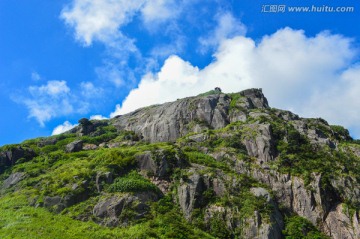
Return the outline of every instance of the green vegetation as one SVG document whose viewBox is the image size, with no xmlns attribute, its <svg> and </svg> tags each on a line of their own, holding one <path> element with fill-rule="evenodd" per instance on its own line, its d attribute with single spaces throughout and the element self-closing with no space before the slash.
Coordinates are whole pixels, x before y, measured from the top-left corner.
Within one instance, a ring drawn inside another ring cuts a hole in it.
<svg viewBox="0 0 360 239">
<path fill-rule="evenodd" d="M 325 235 L 318 230 L 315 226 L 313 226 L 311 222 L 304 218 L 299 216 L 291 216 L 293 217 L 288 217 L 285 222 L 286 224 L 285 229 L 283 232 L 285 236 L 286 239 L 331 239 Z"/>
<path fill-rule="evenodd" d="M 229 171 L 229 168 L 227 164 L 223 162 L 219 162 L 217 161 L 212 157 L 206 154 L 196 151 L 188 151 L 184 153 L 188 158 L 189 162 L 198 164 L 205 165 L 209 167 L 221 169 L 227 171 Z"/>
<path fill-rule="evenodd" d="M 159 192 L 159 189 L 153 184 L 148 180 L 143 177 L 135 171 L 132 171 L 126 175 L 122 177 L 117 178 L 114 182 L 109 188 L 110 193 L 111 192 L 143 192 L 150 191 Z"/>
<path fill-rule="evenodd" d="M 218 94 L 220 93 L 214 90 L 210 90 L 210 91 L 203 93 L 202 93 L 196 96 L 201 97 L 207 96 L 211 95 Z"/>
</svg>

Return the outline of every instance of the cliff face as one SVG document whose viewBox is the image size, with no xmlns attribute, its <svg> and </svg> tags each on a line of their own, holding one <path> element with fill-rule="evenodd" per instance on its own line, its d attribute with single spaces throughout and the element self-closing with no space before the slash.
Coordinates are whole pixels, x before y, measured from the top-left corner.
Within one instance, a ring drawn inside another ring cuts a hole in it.
<svg viewBox="0 0 360 239">
<path fill-rule="evenodd" d="M 156 237 L 175 238 L 183 236 L 189 238 L 325 238 L 343 239 L 360 238 L 359 216 L 360 200 L 360 143 L 351 138 L 347 130 L 340 126 L 330 126 L 324 119 L 304 119 L 288 111 L 271 108 L 260 89 L 250 89 L 238 93 L 228 94 L 219 93 L 202 95 L 144 108 L 128 114 L 116 117 L 108 121 L 89 121 L 82 118 L 80 126 L 60 136 L 25 141 L 21 145 L 3 146 L 0 153 L 2 192 L 0 200 L 5 200 L 8 196 L 28 195 L 28 206 L 39 208 L 45 207 L 52 213 L 60 213 L 64 217 L 80 220 L 90 228 L 89 222 L 93 221 L 102 226 L 100 231 L 107 227 L 114 227 L 114 236 L 129 237 Z M 7 207 L 0 207 L 0 211 L 10 213 Z M 14 222 L 7 218 L 4 228 Z"/>
<path fill-rule="evenodd" d="M 256 89 L 251 89 L 232 95 L 240 99 L 231 105 L 231 96 L 224 94 L 215 94 L 202 97 L 194 97 L 182 99 L 175 102 L 167 103 L 140 109 L 132 113 L 116 117 L 112 120 L 112 124 L 120 130 L 129 130 L 141 135 L 144 140 L 152 142 L 174 142 L 179 138 L 186 135 L 191 132 L 199 133 L 206 129 L 218 129 L 223 128 L 230 123 L 238 121 L 246 121 L 246 116 L 243 111 L 231 111 L 232 106 L 247 109 L 265 109 L 269 107 L 266 99 L 260 90 Z"/>
</svg>

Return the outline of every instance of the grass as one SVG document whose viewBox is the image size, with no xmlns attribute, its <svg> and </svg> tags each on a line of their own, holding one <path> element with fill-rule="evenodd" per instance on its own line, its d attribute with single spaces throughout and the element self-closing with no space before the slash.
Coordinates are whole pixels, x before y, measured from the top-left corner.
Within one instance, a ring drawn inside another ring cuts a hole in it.
<svg viewBox="0 0 360 239">
<path fill-rule="evenodd" d="M 0 209 L 1 213 L 0 222 L 0 238 L 9 239 L 46 239 L 50 238 L 65 239 L 81 239 L 85 238 L 94 239 L 140 238 L 213 238 L 213 237 L 187 223 L 178 212 L 179 209 L 173 205 L 169 205 L 169 199 L 161 200 L 154 205 L 154 208 L 165 207 L 163 210 L 153 211 L 151 217 L 147 221 L 125 228 L 111 228 L 103 227 L 91 221 L 81 221 L 75 220 L 65 214 L 60 214 L 56 215 L 43 208 L 37 208 L 28 206 L 28 200 L 27 192 L 22 191 L 0 198 Z"/>
<path fill-rule="evenodd" d="M 117 178 L 109 188 L 110 193 L 111 192 L 144 192 L 151 191 L 159 193 L 160 191 L 155 185 L 148 180 L 143 177 L 135 171 L 132 171 L 126 175 L 122 177 Z"/>
</svg>

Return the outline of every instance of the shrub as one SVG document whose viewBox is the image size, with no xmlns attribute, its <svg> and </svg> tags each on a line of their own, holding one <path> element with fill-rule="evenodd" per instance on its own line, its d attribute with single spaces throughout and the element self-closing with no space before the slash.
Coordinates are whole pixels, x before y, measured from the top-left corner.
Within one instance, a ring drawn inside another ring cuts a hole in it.
<svg viewBox="0 0 360 239">
<path fill-rule="evenodd" d="M 109 187 L 109 191 L 112 192 L 132 192 L 151 191 L 158 192 L 159 190 L 155 185 L 148 180 L 144 178 L 139 174 L 135 171 L 131 171 L 130 173 L 123 177 L 118 177 L 120 178 L 115 179 L 114 183 Z"/>
<path fill-rule="evenodd" d="M 304 218 L 299 216 L 291 216 L 293 217 L 286 218 L 285 224 L 285 230 L 283 230 L 283 234 L 284 234 L 286 239 L 329 239 L 329 238 L 319 231 L 316 228 L 311 222 Z"/>
</svg>

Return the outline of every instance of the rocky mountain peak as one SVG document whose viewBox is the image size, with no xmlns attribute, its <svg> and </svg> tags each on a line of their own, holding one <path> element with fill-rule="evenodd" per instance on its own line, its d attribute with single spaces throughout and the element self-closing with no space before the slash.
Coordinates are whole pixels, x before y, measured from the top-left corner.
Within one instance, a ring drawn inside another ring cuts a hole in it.
<svg viewBox="0 0 360 239">
<path fill-rule="evenodd" d="M 194 97 L 190 97 L 167 103 L 160 105 L 149 106 L 135 111 L 128 114 L 115 117 L 112 121 L 113 125 L 120 130 L 126 130 L 133 131 L 141 136 L 145 140 L 152 142 L 163 142 L 174 141 L 178 138 L 183 136 L 191 132 L 198 133 L 206 129 L 220 129 L 233 122 L 246 119 L 246 115 L 244 114 L 244 110 L 257 109 L 265 109 L 269 108 L 268 102 L 263 94 L 261 89 L 254 88 L 231 94 L 215 93 L 212 90 L 208 95 L 207 93 Z"/>
<path fill-rule="evenodd" d="M 340 126 L 330 125 L 322 118 L 303 118 L 289 111 L 271 108 L 261 89 L 249 89 L 236 93 L 224 94 L 219 88 L 200 95 L 142 108 L 130 113 L 107 120 L 95 120 L 79 119 L 79 126 L 61 135 L 28 140 L 20 144 L 0 147 L 0 237 L 39 238 L 63 238 L 58 234 L 54 235 L 47 221 L 51 221 L 58 228 L 67 228 L 66 232 L 84 238 L 242 238 L 256 239 L 311 238 L 355 239 L 360 237 L 360 142 L 351 138 L 348 131 Z"/>
</svg>

